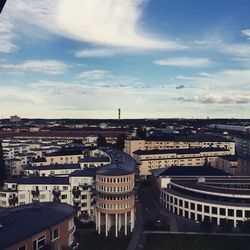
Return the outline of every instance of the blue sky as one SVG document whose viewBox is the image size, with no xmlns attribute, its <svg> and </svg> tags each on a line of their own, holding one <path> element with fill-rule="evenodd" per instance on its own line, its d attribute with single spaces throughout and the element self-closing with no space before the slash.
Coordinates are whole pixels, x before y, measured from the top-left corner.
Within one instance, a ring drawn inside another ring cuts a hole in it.
<svg viewBox="0 0 250 250">
<path fill-rule="evenodd" d="M 126 118 L 187 117 L 185 118 L 226 117 L 249 118 L 250 100 L 250 1 L 246 0 L 177 0 L 57 0 L 53 1 L 47 0 L 8 0 L 0 18 L 0 116 L 7 117 L 13 114 L 17 114 L 23 117 L 80 118 L 116 118 L 118 108 L 122 108 L 122 117 Z"/>
</svg>

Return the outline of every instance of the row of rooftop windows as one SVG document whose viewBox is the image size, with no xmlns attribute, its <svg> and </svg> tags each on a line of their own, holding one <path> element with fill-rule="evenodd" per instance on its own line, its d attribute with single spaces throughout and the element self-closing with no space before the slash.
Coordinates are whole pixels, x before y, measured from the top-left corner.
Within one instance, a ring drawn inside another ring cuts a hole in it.
<svg viewBox="0 0 250 250">
<path fill-rule="evenodd" d="M 119 177 L 115 178 L 114 176 L 114 178 L 104 177 L 97 176 L 96 179 L 98 181 L 105 183 L 123 183 L 128 182 L 132 180 L 131 177 L 132 176 L 126 177 Z"/>
<path fill-rule="evenodd" d="M 131 186 L 128 186 L 114 187 L 98 186 L 96 186 L 96 188 L 98 191 L 111 192 L 122 192 L 131 190 Z"/>
<path fill-rule="evenodd" d="M 105 196 L 99 195 L 98 197 L 102 200 L 106 200 L 117 201 L 126 200 L 130 198 L 130 196 L 128 195 L 121 196 L 117 197 L 111 196 Z"/>
<path fill-rule="evenodd" d="M 110 204 L 96 203 L 96 206 L 100 208 L 107 209 L 115 209 L 113 210 L 118 209 L 124 209 L 129 208 L 131 207 L 131 203 L 117 204 Z"/>
</svg>

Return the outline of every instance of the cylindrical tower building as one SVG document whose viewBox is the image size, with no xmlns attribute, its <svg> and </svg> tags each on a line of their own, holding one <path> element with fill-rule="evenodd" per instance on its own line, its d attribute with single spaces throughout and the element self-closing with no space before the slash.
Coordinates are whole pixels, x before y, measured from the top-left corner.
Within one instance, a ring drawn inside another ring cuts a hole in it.
<svg viewBox="0 0 250 250">
<path fill-rule="evenodd" d="M 134 227 L 135 221 L 135 198 L 134 194 L 135 182 L 135 166 L 133 161 L 131 161 L 121 164 L 112 164 L 102 167 L 97 171 L 96 176 L 96 228 L 99 234 L 103 233 L 107 236 L 114 233 L 115 237 L 117 237 L 120 235 L 127 235 L 128 231 L 132 231 Z M 133 164 L 133 166 L 128 166 L 128 164 Z"/>
</svg>

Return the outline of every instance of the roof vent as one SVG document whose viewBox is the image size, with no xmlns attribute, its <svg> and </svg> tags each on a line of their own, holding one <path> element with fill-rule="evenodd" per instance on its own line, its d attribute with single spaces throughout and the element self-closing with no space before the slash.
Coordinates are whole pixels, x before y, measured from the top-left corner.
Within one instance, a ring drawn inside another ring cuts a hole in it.
<svg viewBox="0 0 250 250">
<path fill-rule="evenodd" d="M 198 183 L 205 183 L 205 181 L 206 181 L 204 177 L 199 177 L 198 179 Z"/>
</svg>

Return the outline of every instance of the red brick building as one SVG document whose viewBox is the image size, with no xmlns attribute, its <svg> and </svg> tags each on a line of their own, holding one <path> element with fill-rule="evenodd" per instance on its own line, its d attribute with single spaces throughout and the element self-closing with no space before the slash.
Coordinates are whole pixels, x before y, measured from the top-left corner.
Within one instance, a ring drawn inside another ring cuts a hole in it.
<svg viewBox="0 0 250 250">
<path fill-rule="evenodd" d="M 74 221 L 74 209 L 70 205 L 59 203 L 38 203 L 34 204 L 30 204 L 17 207 L 6 210 L 0 213 L 0 249 L 13 250 L 27 250 L 50 249 L 70 249 L 70 247 L 74 242 L 74 234 L 75 230 Z"/>
</svg>

